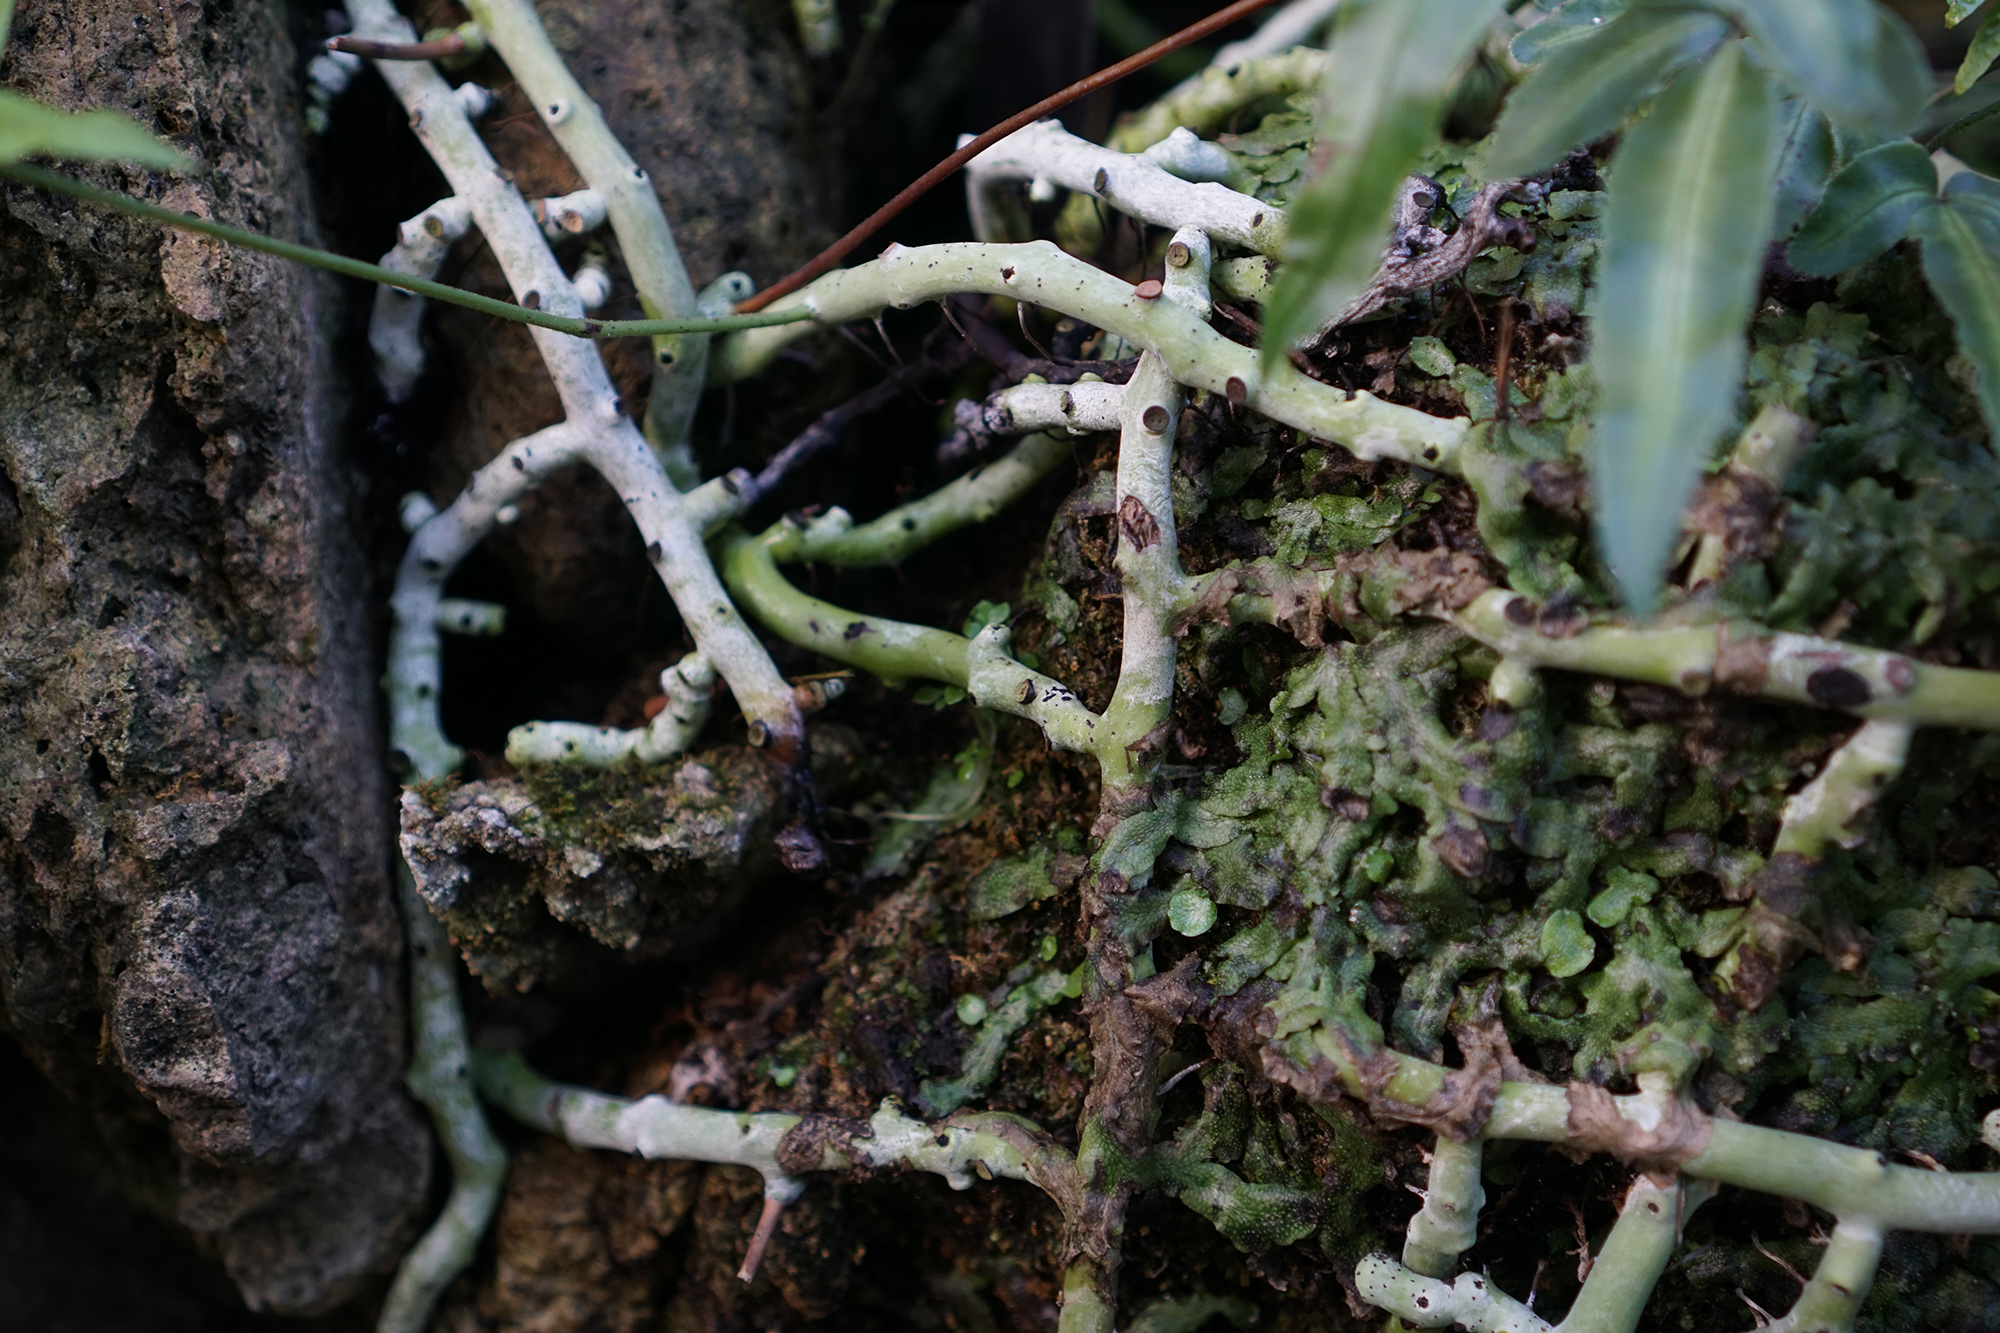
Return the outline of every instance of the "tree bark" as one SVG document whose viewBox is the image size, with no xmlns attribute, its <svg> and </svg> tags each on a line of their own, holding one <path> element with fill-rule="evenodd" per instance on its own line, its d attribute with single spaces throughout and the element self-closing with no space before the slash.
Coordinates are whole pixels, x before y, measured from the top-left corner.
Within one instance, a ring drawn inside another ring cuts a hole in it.
<svg viewBox="0 0 2000 1333">
<path fill-rule="evenodd" d="M 339 451 L 340 396 L 330 365 L 335 286 L 294 266 L 8 186 L 0 226 L 0 299 L 7 312 L 0 377 L 0 1020 L 32 1061 L 93 1119 L 123 1178 L 170 1181 L 152 1202 L 204 1238 L 254 1309 L 301 1314 L 329 1308 L 397 1260 L 426 1199 L 432 1152 L 400 1082 L 405 1046 L 399 928 L 389 882 L 391 807 L 381 757 L 366 573 L 348 518 L 354 483 Z M 299 149 L 298 63 L 276 6 L 120 0 L 84 5 L 29 1 L 16 18 L 0 82 L 65 107 L 113 106 L 170 138 L 203 166 L 186 178 L 109 168 L 87 174 L 172 206 L 307 242 L 315 231 Z"/>
</svg>

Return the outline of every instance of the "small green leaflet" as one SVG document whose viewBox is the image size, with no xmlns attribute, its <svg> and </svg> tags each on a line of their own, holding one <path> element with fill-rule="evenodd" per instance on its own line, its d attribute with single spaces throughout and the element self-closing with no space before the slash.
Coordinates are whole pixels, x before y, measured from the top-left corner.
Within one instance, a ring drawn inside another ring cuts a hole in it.
<svg viewBox="0 0 2000 1333">
<path fill-rule="evenodd" d="M 1953 176 L 1944 189 L 1940 206 L 1917 213 L 1910 231 L 1922 242 L 1922 260 L 1927 281 L 1955 324 L 1960 351 L 1977 367 L 1981 406 L 1990 429 L 2000 436 L 2000 182 L 1969 171 Z"/>
<path fill-rule="evenodd" d="M 192 164 L 185 156 L 119 113 L 104 109 L 75 113 L 53 108 L 10 91 L 0 90 L 0 164 L 16 162 L 34 154 L 74 160 L 106 160 L 131 162 L 163 169 L 188 170 Z"/>
<path fill-rule="evenodd" d="M 1011 616 L 1011 605 L 1006 602 L 990 602 L 982 599 L 974 605 L 963 626 L 962 633 L 968 639 L 976 637 L 986 629 L 997 624 L 1005 624 Z"/>
<path fill-rule="evenodd" d="M 1501 7 L 1502 0 L 1372 0 L 1342 6 L 1332 39 L 1324 87 L 1318 149 L 1326 155 L 1324 167 L 1292 204 L 1285 260 L 1265 307 L 1263 354 L 1266 364 L 1283 357 L 1288 347 L 1338 314 L 1375 274 L 1388 232 L 1392 207 L 1404 179 L 1437 136 L 1445 98 L 1458 69 Z"/>
<path fill-rule="evenodd" d="M 1907 132 L 1920 116 L 1931 91 L 1928 63 L 1914 34 L 1903 21 L 1871 0 L 1709 0 L 1709 6 L 1741 23 L 1763 63 L 1835 123 L 1867 126 L 1892 135 Z"/>
<path fill-rule="evenodd" d="M 1731 419 L 1742 380 L 1746 322 L 1754 303 L 1772 218 L 1775 98 L 1768 78 L 1733 40 L 1705 65 L 1685 72 L 1626 136 L 1612 162 L 1594 322 L 1592 363 L 1601 389 L 1592 448 L 1599 544 L 1631 609 L 1643 614 L 1656 602 L 1668 556 L 1679 532 L 1681 511 L 1716 439 Z"/>
<path fill-rule="evenodd" d="M 1954 92 L 1962 96 L 1982 77 L 2000 56 L 2000 5 L 1996 5 L 1983 20 L 1954 79 Z"/>
<path fill-rule="evenodd" d="M 1978 9 L 1983 0 L 1948 0 L 1945 24 L 1947 28 L 1954 27 Z"/>
<path fill-rule="evenodd" d="M 1819 203 L 1789 246 L 1788 260 L 1797 270 L 1815 276 L 1831 276 L 1874 258 L 1906 235 L 1913 217 L 1934 199 L 1938 177 L 1927 153 L 1912 141 L 1902 140 L 1864 152 L 1831 179 Z"/>
<path fill-rule="evenodd" d="M 1525 176 L 1548 168 L 1571 149 L 1616 130 L 1636 108 L 1686 66 L 1709 56 L 1731 32 L 1727 20 L 1701 11 L 1641 9 L 1631 9 L 1600 26 L 1583 29 L 1576 38 L 1551 48 L 1547 57 L 1508 98 L 1482 172 L 1494 180 Z"/>
<path fill-rule="evenodd" d="M 1564 978 L 1576 975 L 1586 969 L 1594 959 L 1595 942 L 1584 925 L 1581 915 L 1573 909 L 1562 908 L 1551 911 L 1543 924 L 1539 939 L 1539 949 L 1544 967 L 1555 977 Z"/>
<path fill-rule="evenodd" d="M 1516 36 L 1510 46 L 1511 55 L 1523 64 L 1532 65 L 1547 59 L 1559 48 L 1599 30 L 1628 9 L 1631 0 L 1567 0 L 1546 17 Z"/>
</svg>

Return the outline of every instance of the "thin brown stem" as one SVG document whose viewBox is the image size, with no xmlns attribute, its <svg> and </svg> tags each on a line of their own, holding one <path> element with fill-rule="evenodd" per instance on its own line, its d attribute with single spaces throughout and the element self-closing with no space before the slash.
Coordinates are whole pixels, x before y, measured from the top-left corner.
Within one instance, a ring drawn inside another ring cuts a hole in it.
<svg viewBox="0 0 2000 1333">
<path fill-rule="evenodd" d="M 464 54 L 469 46 L 463 36 L 455 32 L 436 39 L 415 43 L 389 43 L 343 35 L 329 38 L 325 47 L 330 51 L 347 53 L 373 60 L 424 61 L 445 59 Z"/>
<path fill-rule="evenodd" d="M 767 1195 L 763 1202 L 762 1211 L 737 1277 L 746 1284 L 753 1281 L 773 1237 L 785 1203 Z"/>
<path fill-rule="evenodd" d="M 981 356 L 1004 373 L 1011 382 L 1018 382 L 1030 375 L 1041 375 L 1051 384 L 1072 384 L 1085 374 L 1095 374 L 1113 383 L 1126 383 L 1136 365 L 1136 358 L 1119 361 L 1088 360 L 1064 361 L 1031 358 L 1015 349 L 1000 331 L 984 319 L 976 308 L 965 298 L 953 297 L 941 303 L 941 308 L 953 326 Z"/>
<path fill-rule="evenodd" d="M 839 442 L 847 427 L 857 418 L 877 410 L 919 382 L 936 375 L 954 373 L 972 362 L 976 350 L 964 341 L 942 341 L 934 352 L 890 370 L 886 378 L 845 402 L 825 412 L 771 458 L 744 491 L 745 506 L 754 507 L 803 463 Z"/>
<path fill-rule="evenodd" d="M 1119 62 L 1106 67 L 1015 114 L 964 144 L 807 264 L 734 307 L 740 313 L 753 313 L 821 276 L 914 202 L 960 169 L 980 153 L 1024 127 L 1101 88 L 1107 86 L 1210 34 L 1275 2 L 1271 0 L 1239 0 Z"/>
</svg>

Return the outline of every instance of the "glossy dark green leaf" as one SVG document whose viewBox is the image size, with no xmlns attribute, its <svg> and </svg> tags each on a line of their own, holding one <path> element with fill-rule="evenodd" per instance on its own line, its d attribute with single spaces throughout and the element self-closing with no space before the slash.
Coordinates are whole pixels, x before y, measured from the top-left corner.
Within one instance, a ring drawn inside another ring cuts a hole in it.
<svg viewBox="0 0 2000 1333">
<path fill-rule="evenodd" d="M 1344 5 L 1330 45 L 1318 149 L 1325 165 L 1291 205 L 1284 261 L 1266 304 L 1263 349 L 1267 363 L 1339 313 L 1375 274 L 1389 230 L 1392 207 L 1402 182 L 1437 136 L 1445 98 L 1456 73 L 1501 7 L 1501 0 L 1372 0 Z"/>
<path fill-rule="evenodd" d="M 1516 36 L 1510 46 L 1511 55 L 1523 64 L 1532 65 L 1550 57 L 1556 49 L 1599 30 L 1628 9 L 1631 0 L 1568 0 L 1544 18 Z"/>
<path fill-rule="evenodd" d="M 1685 504 L 1716 440 L 1732 419 L 1745 359 L 1745 325 L 1755 301 L 1773 214 L 1774 93 L 1769 79 L 1734 40 L 1703 65 L 1686 72 L 1656 100 L 1652 113 L 1626 134 L 1612 163 L 1592 327 L 1592 362 L 1600 391 L 1592 445 L 1599 545 L 1629 605 L 1643 613 L 1655 603 Z"/>
<path fill-rule="evenodd" d="M 1779 142 L 1775 195 L 1774 234 L 1781 237 L 1791 234 L 1816 205 L 1834 168 L 1836 142 L 1827 121 L 1804 98 L 1793 96 L 1782 99 L 1777 114 Z"/>
<path fill-rule="evenodd" d="M 1863 153 L 1831 178 L 1819 203 L 1790 244 L 1787 257 L 1792 266 L 1809 275 L 1832 276 L 1875 257 L 1903 238 L 1917 212 L 1934 203 L 1938 177 L 1927 153 L 1911 140 L 1901 140 Z"/>
<path fill-rule="evenodd" d="M 1960 351 L 1977 368 L 1981 406 L 1989 428 L 2000 438 L 2000 182 L 1969 171 L 1954 176 L 1945 187 L 1940 206 L 1917 215 L 1911 232 L 1921 240 L 1923 267 L 1931 287 L 1954 322 Z"/>
<path fill-rule="evenodd" d="M 1996 5 L 1984 18 L 1954 78 L 1954 91 L 1961 96 L 1987 72 L 2000 57 L 2000 5 Z"/>
<path fill-rule="evenodd" d="M 1947 27 L 1954 27 L 1978 9 L 1983 0 L 1947 0 L 1945 23 Z"/>
<path fill-rule="evenodd" d="M 178 150 L 158 139 L 121 114 L 104 109 L 75 113 L 59 110 L 6 90 L 0 90 L 0 164 L 38 155 L 74 160 L 102 160 L 123 161 L 166 169 L 186 170 L 191 164 Z"/>
<path fill-rule="evenodd" d="M 1556 47 L 1508 97 L 1483 168 L 1493 179 L 1526 176 L 1547 168 L 1572 149 L 1616 130 L 1638 107 L 1683 68 L 1708 56 L 1731 34 L 1728 21 L 1715 14 L 1692 10 L 1635 8 Z"/>
<path fill-rule="evenodd" d="M 1932 90 L 1928 62 L 1909 25 L 1871 0 L 1708 0 L 1712 7 L 1735 18 L 1744 28 L 1763 63 L 1835 123 L 1865 125 L 1887 133 L 1906 133 L 1919 117 Z"/>
</svg>

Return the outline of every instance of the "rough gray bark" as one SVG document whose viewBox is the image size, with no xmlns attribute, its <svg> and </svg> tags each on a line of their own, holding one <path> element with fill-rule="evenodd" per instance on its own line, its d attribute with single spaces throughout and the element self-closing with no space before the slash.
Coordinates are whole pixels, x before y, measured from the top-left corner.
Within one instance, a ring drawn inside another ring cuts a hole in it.
<svg viewBox="0 0 2000 1333">
<path fill-rule="evenodd" d="M 255 1309 L 299 1313 L 329 1308 L 397 1258 L 424 1203 L 431 1160 L 427 1134 L 399 1087 L 405 1045 L 399 931 L 389 884 L 391 807 L 381 759 L 363 574 L 345 512 L 351 485 L 337 452 L 338 399 L 327 358 L 334 317 L 332 285 L 286 264 L 8 187 L 0 227 L 0 565 L 0 1020 L 36 1065 L 94 1118 L 125 1179 L 158 1182 L 148 1201 L 204 1237 Z M 60 105 L 117 107 L 171 137 L 207 168 L 190 182 L 110 169 L 97 177 L 169 204 L 291 238 L 311 238 L 291 49 L 274 6 L 129 0 L 27 2 L 16 19 L 0 81 Z"/>
</svg>

